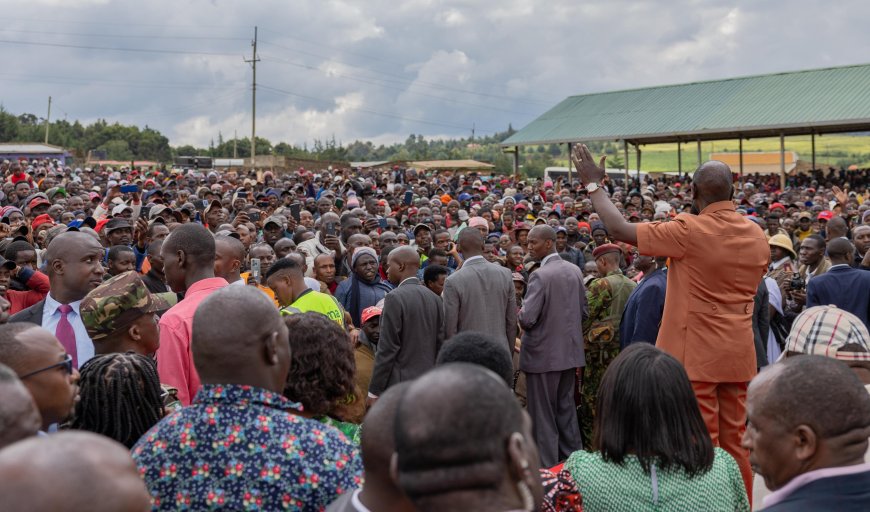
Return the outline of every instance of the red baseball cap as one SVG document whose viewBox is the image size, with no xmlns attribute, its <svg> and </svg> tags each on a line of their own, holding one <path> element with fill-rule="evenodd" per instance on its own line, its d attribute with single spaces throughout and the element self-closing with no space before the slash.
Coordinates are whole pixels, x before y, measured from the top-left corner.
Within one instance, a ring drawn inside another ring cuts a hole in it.
<svg viewBox="0 0 870 512">
<path fill-rule="evenodd" d="M 54 220 L 47 214 L 41 214 L 34 219 L 32 223 L 31 227 L 34 231 L 40 226 L 44 224 L 48 224 L 53 227 L 55 224 Z"/>
<path fill-rule="evenodd" d="M 42 205 L 48 205 L 52 204 L 46 199 L 42 197 L 39 196 L 34 198 L 28 203 L 28 208 L 32 209 L 37 206 Z"/>
<path fill-rule="evenodd" d="M 370 307 L 366 308 L 362 311 L 361 316 L 361 322 L 364 324 L 369 320 L 375 317 L 379 317 L 382 313 L 382 309 L 375 306 Z"/>
<path fill-rule="evenodd" d="M 826 210 L 819 213 L 817 219 L 821 220 L 825 220 L 828 221 L 832 219 L 834 215 L 832 211 L 831 211 Z"/>
</svg>

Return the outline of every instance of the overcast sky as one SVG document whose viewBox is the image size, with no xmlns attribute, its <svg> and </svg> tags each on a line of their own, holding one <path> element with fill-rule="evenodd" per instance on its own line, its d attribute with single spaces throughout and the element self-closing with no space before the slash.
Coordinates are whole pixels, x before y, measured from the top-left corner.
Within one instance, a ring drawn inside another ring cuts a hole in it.
<svg viewBox="0 0 870 512">
<path fill-rule="evenodd" d="M 242 60 L 250 57 L 254 25 L 259 26 L 257 114 L 257 136 L 299 144 L 333 136 L 346 143 L 359 138 L 379 143 L 403 140 L 412 132 L 428 136 L 469 136 L 473 125 L 479 135 L 523 126 L 568 95 L 652 85 L 862 63 L 868 61 L 870 4 L 865 0 L 811 1 L 807 0 L 726 2 L 722 1 L 400 0 L 233 0 L 150 0 L 143 2 L 99 0 L 0 0 L 3 15 L 0 35 L 0 102 L 7 111 L 45 116 L 47 97 L 53 96 L 52 116 L 91 121 L 99 118 L 157 128 L 177 144 L 205 146 L 221 132 L 226 139 L 251 135 L 251 67 Z"/>
</svg>

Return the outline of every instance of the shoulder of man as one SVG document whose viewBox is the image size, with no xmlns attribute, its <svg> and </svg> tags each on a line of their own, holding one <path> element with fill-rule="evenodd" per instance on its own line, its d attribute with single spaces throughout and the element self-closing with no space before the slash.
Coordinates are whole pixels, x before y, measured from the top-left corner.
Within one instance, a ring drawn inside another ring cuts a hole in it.
<svg viewBox="0 0 870 512">
<path fill-rule="evenodd" d="M 44 309 L 45 300 L 44 299 L 27 308 L 16 313 L 9 318 L 8 322 L 12 323 L 17 322 L 27 322 L 36 323 L 37 325 L 41 325 L 41 316 Z"/>
</svg>

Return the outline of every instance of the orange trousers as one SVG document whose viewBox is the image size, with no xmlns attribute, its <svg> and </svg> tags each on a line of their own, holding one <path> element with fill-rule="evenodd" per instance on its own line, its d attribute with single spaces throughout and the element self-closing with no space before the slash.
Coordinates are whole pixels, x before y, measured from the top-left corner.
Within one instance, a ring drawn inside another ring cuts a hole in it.
<svg viewBox="0 0 870 512">
<path fill-rule="evenodd" d="M 698 402 L 703 419 L 708 429 L 714 446 L 718 446 L 731 454 L 738 464 L 746 489 L 748 498 L 751 506 L 752 498 L 752 483 L 753 477 L 749 461 L 749 452 L 741 446 L 741 441 L 746 428 L 746 404 L 748 383 L 720 383 L 698 382 L 692 381 L 691 383 Z"/>
</svg>

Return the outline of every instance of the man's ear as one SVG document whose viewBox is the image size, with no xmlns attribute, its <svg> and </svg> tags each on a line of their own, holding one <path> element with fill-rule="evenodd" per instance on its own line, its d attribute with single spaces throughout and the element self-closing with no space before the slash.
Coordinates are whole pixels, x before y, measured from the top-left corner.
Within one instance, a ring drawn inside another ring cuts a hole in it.
<svg viewBox="0 0 870 512">
<path fill-rule="evenodd" d="M 127 331 L 131 339 L 135 341 L 140 341 L 142 337 L 141 332 L 138 325 L 134 321 L 134 323 L 130 325 Z"/>
<path fill-rule="evenodd" d="M 529 468 L 529 464 L 527 452 L 525 444 L 527 442 L 522 434 L 516 432 L 510 435 L 508 442 L 508 470 L 515 481 L 523 480 L 528 472 Z"/>
<path fill-rule="evenodd" d="M 273 331 L 270 335 L 265 338 L 263 348 L 266 361 L 273 366 L 278 364 L 279 360 L 277 350 L 278 352 L 278 332 Z"/>
<path fill-rule="evenodd" d="M 795 447 L 795 456 L 801 461 L 806 461 L 814 457 L 818 451 L 819 447 L 819 440 L 817 434 L 807 425 L 799 425 L 791 435 L 794 439 Z"/>
<path fill-rule="evenodd" d="M 186 253 L 182 250 L 177 250 L 176 253 L 177 258 L 178 262 L 178 266 L 181 268 L 186 268 L 187 266 L 187 262 Z"/>
<path fill-rule="evenodd" d="M 50 268 L 51 268 L 53 273 L 57 275 L 62 275 L 64 272 L 64 261 L 58 258 L 53 260 L 50 264 Z"/>
</svg>

